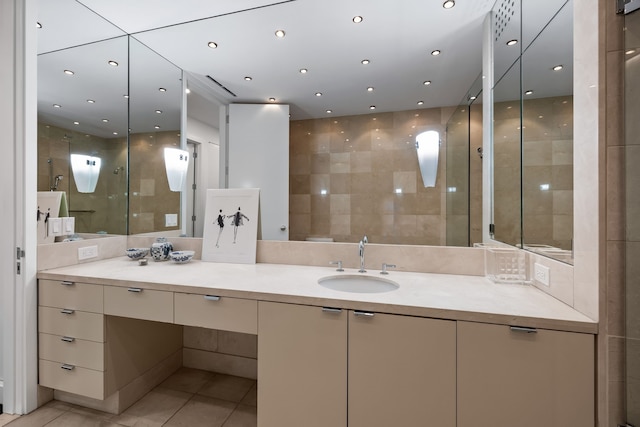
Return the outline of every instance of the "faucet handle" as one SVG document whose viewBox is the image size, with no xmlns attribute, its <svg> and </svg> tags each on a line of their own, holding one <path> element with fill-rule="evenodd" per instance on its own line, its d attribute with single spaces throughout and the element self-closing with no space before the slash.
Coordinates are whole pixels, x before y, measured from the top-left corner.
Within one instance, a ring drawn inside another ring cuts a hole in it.
<svg viewBox="0 0 640 427">
<path fill-rule="evenodd" d="M 387 268 L 396 268 L 396 265 L 392 264 L 383 263 L 382 266 L 382 270 L 380 273 L 380 274 L 387 275 L 390 273 L 387 270 Z"/>
<path fill-rule="evenodd" d="M 335 270 L 339 272 L 343 272 L 344 270 L 342 266 L 342 261 L 340 260 L 336 260 L 338 261 L 330 261 L 329 265 L 336 265 L 339 267 Z"/>
</svg>

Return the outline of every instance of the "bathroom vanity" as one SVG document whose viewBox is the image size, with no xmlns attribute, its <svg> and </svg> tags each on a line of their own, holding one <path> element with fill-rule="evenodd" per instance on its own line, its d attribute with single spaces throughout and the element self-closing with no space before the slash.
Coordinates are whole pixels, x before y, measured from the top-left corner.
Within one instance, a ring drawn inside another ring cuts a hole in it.
<svg viewBox="0 0 640 427">
<path fill-rule="evenodd" d="M 193 261 L 189 264 L 153 263 L 143 267 L 123 257 L 39 272 L 40 385 L 55 389 L 63 399 L 95 407 L 101 402 L 109 402 L 103 409 L 119 413 L 181 365 L 182 325 L 258 334 L 258 426 L 404 426 L 435 425 L 440 427 L 563 426 L 587 427 L 595 425 L 595 338 L 597 323 L 550 296 L 530 286 L 495 284 L 481 276 L 394 272 L 387 276 L 400 286 L 393 291 L 376 293 L 341 292 L 318 285 L 319 278 L 341 274 L 357 274 L 353 269 L 339 274 L 329 267 L 266 264 L 244 265 Z M 379 271 L 370 271 L 364 275 L 380 278 Z"/>
</svg>

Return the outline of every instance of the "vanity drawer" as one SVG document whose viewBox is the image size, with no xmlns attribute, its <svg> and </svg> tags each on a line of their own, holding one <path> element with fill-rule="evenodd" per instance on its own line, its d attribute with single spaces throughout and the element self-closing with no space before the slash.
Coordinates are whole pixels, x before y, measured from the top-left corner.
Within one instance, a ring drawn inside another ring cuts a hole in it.
<svg viewBox="0 0 640 427">
<path fill-rule="evenodd" d="M 173 292 L 160 291 L 131 287 L 124 287 L 104 286 L 104 310 L 105 314 L 139 319 L 173 323 Z"/>
<path fill-rule="evenodd" d="M 40 279 L 38 283 L 39 301 L 39 305 L 64 308 L 97 313 L 103 313 L 103 286 L 91 284 L 62 281 L 57 281 Z"/>
<path fill-rule="evenodd" d="M 39 333 L 39 358 L 55 362 L 65 363 L 98 371 L 104 371 L 104 344 L 97 342 L 77 339 L 73 337 Z"/>
<path fill-rule="evenodd" d="M 103 372 L 70 365 L 44 360 L 39 360 L 39 384 L 48 387 L 58 390 L 64 391 L 100 400 L 104 400 L 104 374 Z"/>
<path fill-rule="evenodd" d="M 175 323 L 185 325 L 253 334 L 257 334 L 257 301 L 243 299 L 206 295 L 175 293 Z"/>
<path fill-rule="evenodd" d="M 65 314 L 64 309 L 39 306 L 39 332 L 72 337 L 87 340 L 99 342 L 104 342 L 105 333 L 104 320 L 104 316 L 100 314 L 69 310 Z"/>
</svg>

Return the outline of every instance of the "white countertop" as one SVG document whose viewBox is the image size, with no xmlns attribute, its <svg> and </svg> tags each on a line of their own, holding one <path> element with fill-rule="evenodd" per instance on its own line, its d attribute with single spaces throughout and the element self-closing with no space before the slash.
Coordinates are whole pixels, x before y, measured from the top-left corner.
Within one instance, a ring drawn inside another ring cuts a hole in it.
<svg viewBox="0 0 640 427">
<path fill-rule="evenodd" d="M 344 273 L 335 272 L 335 268 L 274 264 L 233 264 L 205 262 L 194 260 L 186 264 L 150 261 L 145 267 L 123 256 L 111 259 L 41 271 L 37 274 L 39 279 L 66 280 L 116 286 L 133 286 L 150 289 L 205 294 L 280 302 L 325 306 L 448 319 L 494 323 L 589 333 L 597 333 L 597 323 L 565 304 L 532 286 L 494 283 L 483 277 L 441 274 L 397 272 L 392 270 L 386 278 L 399 284 L 399 289 L 382 293 L 355 293 L 330 290 L 316 283 L 320 278 L 340 274 L 358 274 L 355 269 L 345 269 Z M 380 276 L 379 270 L 370 270 L 366 275 Z"/>
</svg>

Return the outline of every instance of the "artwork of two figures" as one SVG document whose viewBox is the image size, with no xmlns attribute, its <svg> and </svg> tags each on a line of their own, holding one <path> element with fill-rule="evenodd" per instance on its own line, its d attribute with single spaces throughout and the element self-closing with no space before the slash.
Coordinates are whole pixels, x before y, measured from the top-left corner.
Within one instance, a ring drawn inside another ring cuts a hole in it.
<svg viewBox="0 0 640 427">
<path fill-rule="evenodd" d="M 257 238 L 259 189 L 208 189 L 205 207 L 205 220 L 203 238 L 202 261 L 242 263 L 255 263 Z"/>
</svg>

